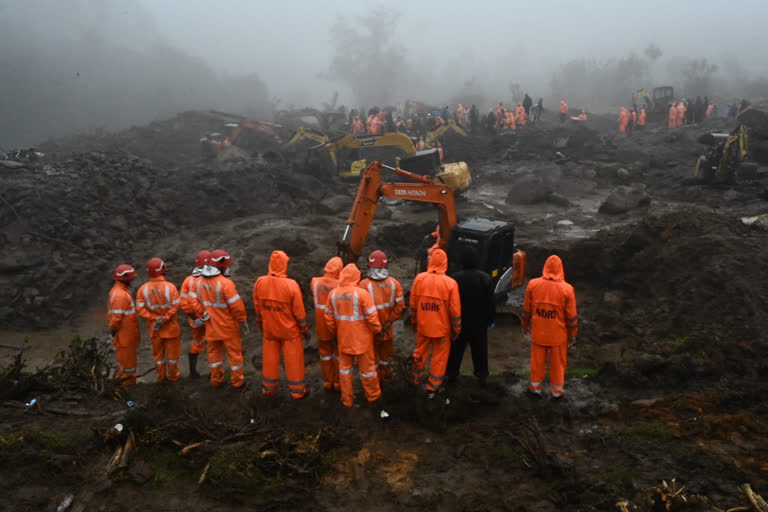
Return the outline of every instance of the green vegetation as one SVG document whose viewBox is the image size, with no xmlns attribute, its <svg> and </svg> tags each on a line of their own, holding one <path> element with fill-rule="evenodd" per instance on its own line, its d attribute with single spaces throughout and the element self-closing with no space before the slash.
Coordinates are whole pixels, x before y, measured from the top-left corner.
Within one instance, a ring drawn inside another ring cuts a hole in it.
<svg viewBox="0 0 768 512">
<path fill-rule="evenodd" d="M 602 474 L 601 475 L 601 479 L 611 486 L 620 489 L 628 489 L 632 487 L 635 476 L 631 469 L 623 466 L 617 465 L 610 470 Z"/>
<path fill-rule="evenodd" d="M 642 423 L 630 426 L 622 430 L 623 435 L 648 439 L 663 440 L 668 438 L 669 436 L 668 428 L 666 424 L 659 422 L 653 422 L 649 423 Z"/>
</svg>

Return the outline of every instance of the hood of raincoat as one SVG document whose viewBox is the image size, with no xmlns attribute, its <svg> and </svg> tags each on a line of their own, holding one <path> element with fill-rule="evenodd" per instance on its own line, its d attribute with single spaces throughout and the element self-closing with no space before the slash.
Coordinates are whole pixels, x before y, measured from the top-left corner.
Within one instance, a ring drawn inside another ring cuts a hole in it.
<svg viewBox="0 0 768 512">
<path fill-rule="evenodd" d="M 340 257 L 332 257 L 326 264 L 324 268 L 324 275 L 331 278 L 338 279 L 341 271 L 343 267 L 343 262 Z"/>
<path fill-rule="evenodd" d="M 428 262 L 428 272 L 430 273 L 445 274 L 448 267 L 448 263 L 447 256 L 444 250 L 440 249 L 434 249 L 432 252 Z"/>
<path fill-rule="evenodd" d="M 559 257 L 555 255 L 551 255 L 546 261 L 543 269 L 542 278 L 555 281 L 564 281 L 564 273 L 562 261 Z"/>
<path fill-rule="evenodd" d="M 361 274 L 358 268 L 355 264 L 351 263 L 344 267 L 340 274 L 340 286 L 356 286 L 360 280 Z"/>
<path fill-rule="evenodd" d="M 270 258 L 269 267 L 269 275 L 279 277 L 287 277 L 287 270 L 289 259 L 290 259 L 286 253 L 282 251 L 273 251 Z"/>
</svg>

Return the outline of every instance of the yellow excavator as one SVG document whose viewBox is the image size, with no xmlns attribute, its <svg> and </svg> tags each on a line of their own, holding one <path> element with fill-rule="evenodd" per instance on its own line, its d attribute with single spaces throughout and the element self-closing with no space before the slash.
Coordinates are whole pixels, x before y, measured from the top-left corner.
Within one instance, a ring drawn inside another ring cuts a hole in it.
<svg viewBox="0 0 768 512">
<path fill-rule="evenodd" d="M 632 100 L 632 104 L 636 109 L 645 108 L 649 120 L 655 121 L 665 119 L 668 112 L 669 104 L 675 100 L 673 87 L 669 86 L 662 86 L 651 89 L 638 89 L 633 91 Z"/>
<path fill-rule="evenodd" d="M 706 133 L 699 138 L 699 142 L 705 145 L 707 149 L 699 158 L 696 163 L 695 176 L 705 183 L 721 182 L 726 183 L 733 183 L 736 179 L 737 170 L 742 163 L 748 159 L 747 134 L 747 129 L 743 124 L 728 133 Z"/>
<path fill-rule="evenodd" d="M 442 126 L 434 130 L 427 133 L 424 142 L 428 147 L 440 137 L 451 131 L 466 138 L 469 134 L 457 123 L 452 119 L 448 119 L 448 121 Z"/>
<path fill-rule="evenodd" d="M 381 134 L 356 136 L 349 134 L 320 144 L 312 149 L 322 149 L 327 152 L 333 171 L 343 178 L 359 178 L 368 166 L 368 160 L 362 157 L 361 153 L 383 148 L 394 148 L 405 155 L 396 159 L 402 165 L 408 164 L 408 168 L 425 175 L 430 175 L 436 183 L 444 183 L 457 192 L 464 190 L 471 184 L 471 176 L 469 168 L 465 162 L 441 163 L 438 150 L 433 149 L 417 152 L 412 140 L 407 134 L 396 132 L 386 132 Z M 344 159 L 342 153 L 352 149 L 352 160 Z"/>
</svg>

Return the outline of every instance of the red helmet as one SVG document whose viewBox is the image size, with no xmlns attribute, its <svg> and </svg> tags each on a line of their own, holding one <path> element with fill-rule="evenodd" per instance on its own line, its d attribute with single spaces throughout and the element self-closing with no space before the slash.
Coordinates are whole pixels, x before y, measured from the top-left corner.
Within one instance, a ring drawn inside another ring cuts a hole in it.
<svg viewBox="0 0 768 512">
<path fill-rule="evenodd" d="M 205 266 L 209 261 L 211 256 L 211 252 L 206 250 L 200 251 L 196 257 L 195 266 L 199 268 Z"/>
<path fill-rule="evenodd" d="M 113 280 L 117 281 L 128 282 L 135 278 L 136 274 L 135 270 L 132 266 L 125 264 L 121 264 L 114 270 L 112 276 Z"/>
<path fill-rule="evenodd" d="M 222 250 L 214 250 L 210 255 L 209 260 L 210 264 L 222 270 L 229 266 L 231 263 L 231 256 L 226 251 Z"/>
<path fill-rule="evenodd" d="M 167 265 L 161 258 L 157 257 L 152 257 L 147 263 L 147 273 L 150 278 L 157 277 L 164 275 L 167 271 Z"/>
<path fill-rule="evenodd" d="M 375 250 L 369 255 L 368 262 L 368 267 L 373 268 L 388 268 L 388 260 L 386 255 L 383 251 L 379 250 Z"/>
</svg>

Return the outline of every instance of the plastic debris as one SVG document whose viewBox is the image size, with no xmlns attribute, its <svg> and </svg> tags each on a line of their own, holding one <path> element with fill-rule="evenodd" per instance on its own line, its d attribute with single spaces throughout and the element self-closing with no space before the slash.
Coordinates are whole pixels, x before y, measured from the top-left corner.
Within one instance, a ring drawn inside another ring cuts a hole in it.
<svg viewBox="0 0 768 512">
<path fill-rule="evenodd" d="M 28 407 L 34 406 L 35 405 L 37 401 L 35 397 L 25 404 Z"/>
<path fill-rule="evenodd" d="M 384 410 L 383 409 L 380 413 L 380 417 L 383 419 L 385 419 L 389 418 L 389 414 Z"/>
<path fill-rule="evenodd" d="M 113 428 L 118 432 L 122 432 L 123 428 L 124 428 L 122 424 L 120 423 L 116 423 Z"/>
<path fill-rule="evenodd" d="M 67 495 L 57 507 L 55 512 L 65 512 L 70 507 L 73 502 L 74 496 L 70 494 L 71 495 Z"/>
<path fill-rule="evenodd" d="M 133 401 L 130 400 L 126 402 L 127 407 L 132 408 L 136 407 L 137 405 L 137 403 Z"/>
</svg>

